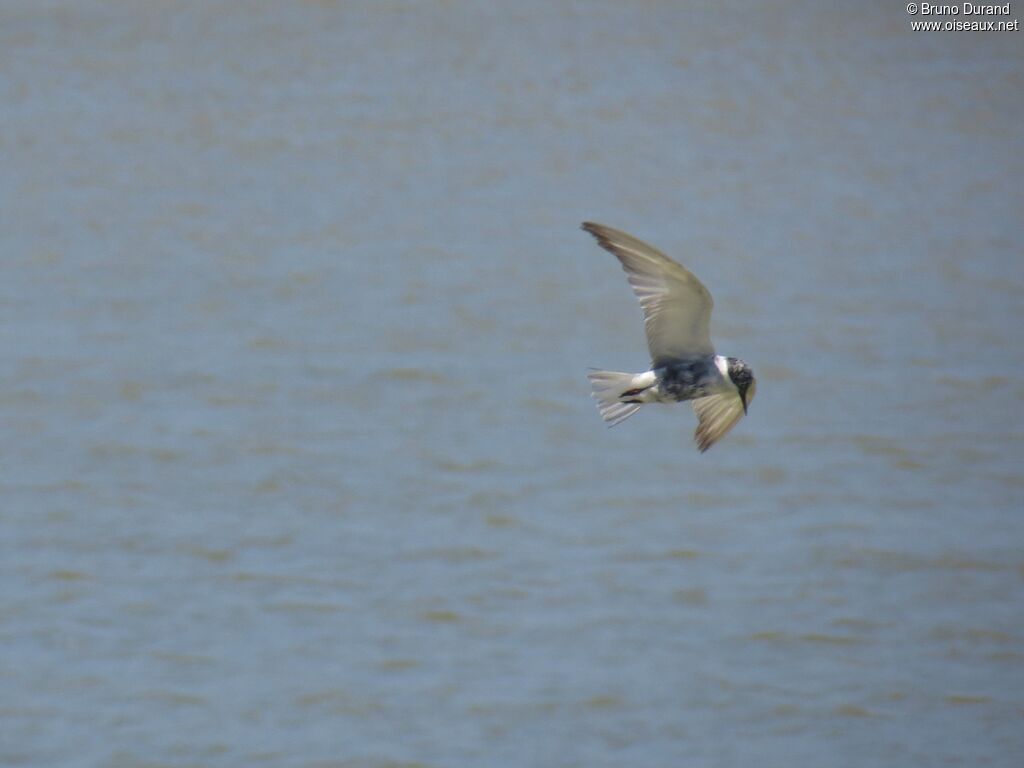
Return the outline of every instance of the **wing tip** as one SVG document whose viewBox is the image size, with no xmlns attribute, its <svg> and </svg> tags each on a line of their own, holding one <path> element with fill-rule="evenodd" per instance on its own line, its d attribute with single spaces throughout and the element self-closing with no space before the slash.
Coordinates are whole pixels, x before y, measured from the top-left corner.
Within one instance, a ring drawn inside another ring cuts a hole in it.
<svg viewBox="0 0 1024 768">
<path fill-rule="evenodd" d="M 715 440 L 709 440 L 707 435 L 701 435 L 698 430 L 694 437 L 698 451 L 702 454 L 706 453 L 714 444 Z"/>
<path fill-rule="evenodd" d="M 581 225 L 581 229 L 587 232 L 595 238 L 599 246 L 621 260 L 625 257 L 622 248 L 623 244 L 636 239 L 631 236 L 614 228 L 591 221 L 584 221 Z M 651 250 L 650 246 L 637 241 L 637 244 Z"/>
</svg>

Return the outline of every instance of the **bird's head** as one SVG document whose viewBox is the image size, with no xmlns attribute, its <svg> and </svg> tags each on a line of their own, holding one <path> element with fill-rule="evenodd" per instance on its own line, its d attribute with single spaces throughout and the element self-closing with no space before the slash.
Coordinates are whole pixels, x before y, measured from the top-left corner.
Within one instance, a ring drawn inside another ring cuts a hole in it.
<svg viewBox="0 0 1024 768">
<path fill-rule="evenodd" d="M 747 411 L 748 403 L 752 401 L 756 391 L 756 381 L 751 368 L 743 361 L 737 358 L 728 357 L 728 375 L 733 384 L 737 387 L 745 414 Z"/>
</svg>

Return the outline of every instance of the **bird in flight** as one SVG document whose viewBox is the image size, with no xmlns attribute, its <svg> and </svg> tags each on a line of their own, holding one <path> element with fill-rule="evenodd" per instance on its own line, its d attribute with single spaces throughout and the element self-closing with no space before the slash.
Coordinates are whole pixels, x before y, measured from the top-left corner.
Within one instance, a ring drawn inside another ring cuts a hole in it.
<svg viewBox="0 0 1024 768">
<path fill-rule="evenodd" d="M 705 286 L 688 270 L 653 247 L 621 231 L 588 221 L 581 227 L 596 238 L 599 245 L 619 259 L 643 310 L 647 340 L 652 362 L 650 370 L 637 374 L 597 370 L 588 375 L 601 417 L 612 427 L 637 412 L 642 404 L 690 401 L 699 420 L 694 437 L 700 452 L 706 451 L 726 434 L 746 412 L 756 390 L 756 382 L 751 368 L 739 358 L 717 355 L 711 343 L 709 326 L 713 300 Z"/>
</svg>

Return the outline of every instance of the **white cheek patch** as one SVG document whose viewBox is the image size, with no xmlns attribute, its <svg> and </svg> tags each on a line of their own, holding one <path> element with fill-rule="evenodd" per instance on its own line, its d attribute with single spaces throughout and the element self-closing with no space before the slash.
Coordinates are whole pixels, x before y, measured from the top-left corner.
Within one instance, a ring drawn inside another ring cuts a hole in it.
<svg viewBox="0 0 1024 768">
<path fill-rule="evenodd" d="M 723 379 L 728 383 L 732 384 L 731 380 L 728 373 L 728 360 L 725 356 L 717 355 L 715 357 L 715 363 Z"/>
</svg>

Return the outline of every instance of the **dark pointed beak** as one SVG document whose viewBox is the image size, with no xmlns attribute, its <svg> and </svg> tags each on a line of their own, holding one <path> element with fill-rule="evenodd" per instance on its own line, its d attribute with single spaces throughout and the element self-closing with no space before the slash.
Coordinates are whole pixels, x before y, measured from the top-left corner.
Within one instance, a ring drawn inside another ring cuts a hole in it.
<svg viewBox="0 0 1024 768">
<path fill-rule="evenodd" d="M 741 390 L 740 395 L 741 401 L 745 416 L 747 413 L 747 390 Z"/>
</svg>

